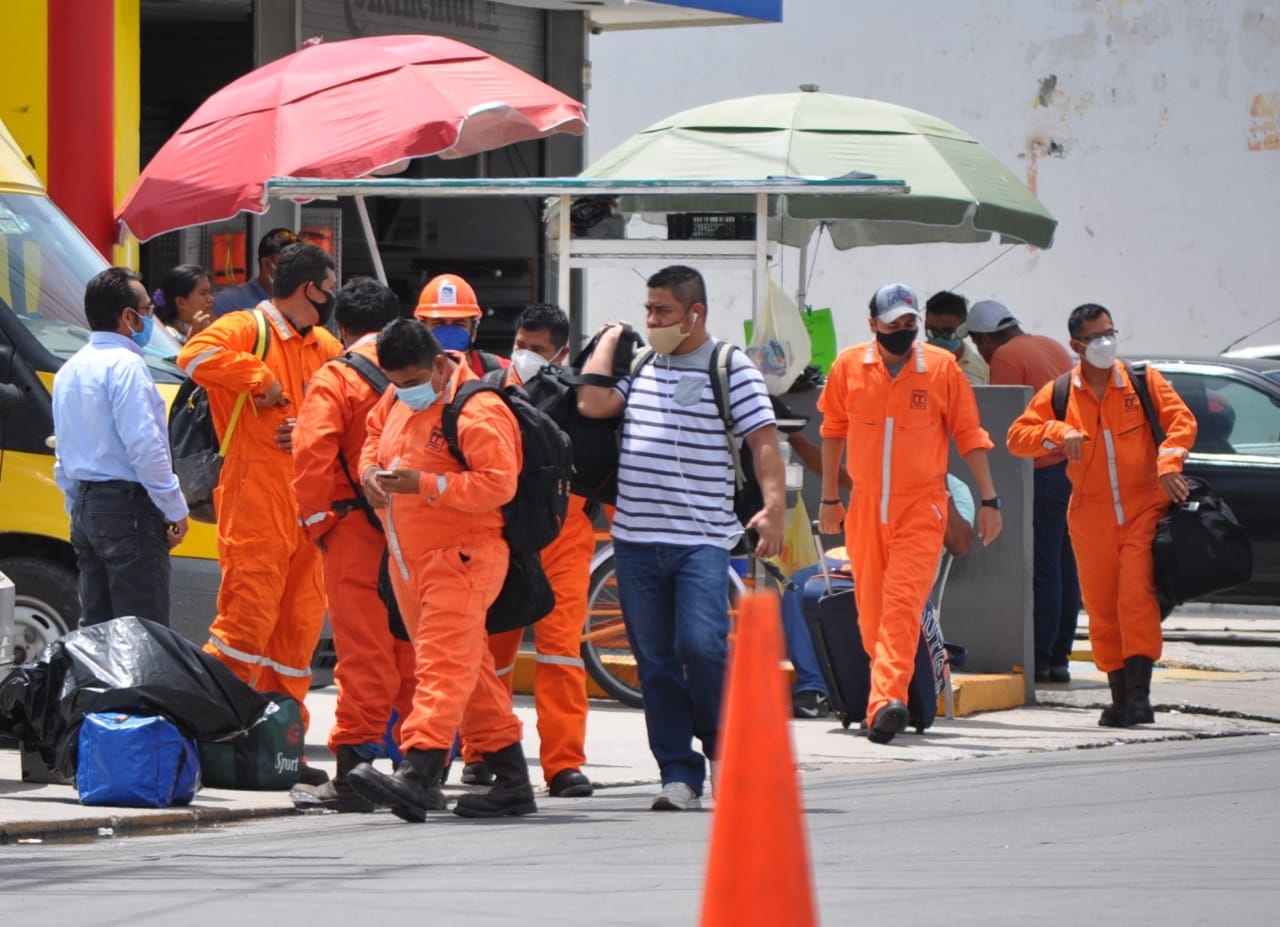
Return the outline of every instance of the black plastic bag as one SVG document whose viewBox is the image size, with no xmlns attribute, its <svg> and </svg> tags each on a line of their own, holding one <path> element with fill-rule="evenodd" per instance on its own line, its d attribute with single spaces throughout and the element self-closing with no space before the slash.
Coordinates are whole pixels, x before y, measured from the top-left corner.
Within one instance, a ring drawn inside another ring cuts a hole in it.
<svg viewBox="0 0 1280 927">
<path fill-rule="evenodd" d="M 166 716 L 185 734 L 197 740 L 213 740 L 250 728 L 269 701 L 238 678 L 225 665 L 171 629 L 145 619 L 125 617 L 87 627 L 67 634 L 53 643 L 39 663 L 18 668 L 0 686 L 0 730 L 7 721 L 24 743 L 38 750 L 47 764 L 68 777 L 75 772 L 74 738 L 84 715 L 93 711 Z"/>
</svg>

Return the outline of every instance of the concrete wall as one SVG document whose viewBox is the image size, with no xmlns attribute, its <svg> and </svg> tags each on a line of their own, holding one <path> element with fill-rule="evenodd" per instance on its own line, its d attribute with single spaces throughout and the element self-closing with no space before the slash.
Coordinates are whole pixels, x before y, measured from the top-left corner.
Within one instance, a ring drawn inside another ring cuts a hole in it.
<svg viewBox="0 0 1280 927">
<path fill-rule="evenodd" d="M 810 289 L 812 305 L 833 307 L 842 345 L 864 337 L 866 299 L 882 283 L 901 278 L 925 294 L 952 287 L 973 299 L 1000 298 L 1012 307 L 1029 329 L 1065 338 L 1065 318 L 1073 306 L 1092 300 L 1113 308 L 1124 352 L 1217 352 L 1232 340 L 1280 316 L 1272 295 L 1280 286 L 1274 227 L 1280 206 L 1280 16 L 1275 0 L 1220 0 L 1214 3 L 1129 0 L 973 0 L 963 3 L 917 0 L 882 3 L 806 0 L 786 4 L 783 24 L 606 34 L 592 39 L 590 162 L 652 123 L 679 110 L 731 97 L 793 90 L 802 82 L 818 83 L 824 91 L 886 100 L 935 114 L 972 134 L 1032 187 L 1061 222 L 1053 248 L 1044 251 L 993 244 L 874 248 L 841 253 L 822 245 Z M 715 314 L 730 313 L 723 335 L 741 338 L 741 321 L 749 313 L 750 276 L 746 271 L 714 270 L 710 280 Z M 633 292 L 636 278 L 630 271 L 589 272 L 588 329 L 618 311 L 617 292 Z M 795 293 L 796 266 L 791 258 L 780 265 L 778 277 Z M 1280 324 L 1252 339 L 1259 343 L 1280 342 Z M 634 321 L 639 299 L 624 302 Z"/>
</svg>

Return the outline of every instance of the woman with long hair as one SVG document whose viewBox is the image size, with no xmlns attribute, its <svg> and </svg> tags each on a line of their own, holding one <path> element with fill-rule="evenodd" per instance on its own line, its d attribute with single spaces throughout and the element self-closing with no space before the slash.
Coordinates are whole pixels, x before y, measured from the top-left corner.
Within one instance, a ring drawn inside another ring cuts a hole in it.
<svg viewBox="0 0 1280 927">
<path fill-rule="evenodd" d="M 161 285 L 152 295 L 156 316 L 180 344 L 209 325 L 214 319 L 212 310 L 214 299 L 213 287 L 210 275 L 203 267 L 193 264 L 181 264 L 168 271 L 162 279 Z"/>
</svg>

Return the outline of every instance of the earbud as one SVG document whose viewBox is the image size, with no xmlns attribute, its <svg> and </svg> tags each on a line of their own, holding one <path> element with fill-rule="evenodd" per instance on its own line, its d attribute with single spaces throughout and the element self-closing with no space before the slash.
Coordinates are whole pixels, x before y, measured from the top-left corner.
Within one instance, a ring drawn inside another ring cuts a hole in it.
<svg viewBox="0 0 1280 927">
<path fill-rule="evenodd" d="M 692 313 L 691 320 L 692 318 L 691 324 L 696 325 L 699 317 L 697 312 Z"/>
</svg>

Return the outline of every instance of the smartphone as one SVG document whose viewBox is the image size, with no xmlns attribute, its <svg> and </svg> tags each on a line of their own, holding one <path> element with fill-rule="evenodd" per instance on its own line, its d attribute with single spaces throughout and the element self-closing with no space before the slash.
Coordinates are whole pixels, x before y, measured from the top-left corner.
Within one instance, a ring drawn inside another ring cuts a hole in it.
<svg viewBox="0 0 1280 927">
<path fill-rule="evenodd" d="M 375 477 L 382 478 L 390 478 L 396 476 L 396 470 L 384 469 L 375 471 Z"/>
</svg>

